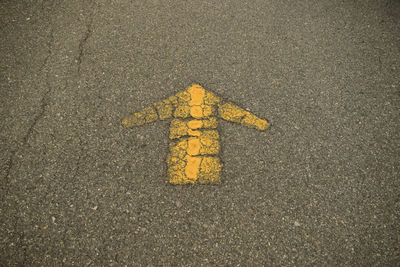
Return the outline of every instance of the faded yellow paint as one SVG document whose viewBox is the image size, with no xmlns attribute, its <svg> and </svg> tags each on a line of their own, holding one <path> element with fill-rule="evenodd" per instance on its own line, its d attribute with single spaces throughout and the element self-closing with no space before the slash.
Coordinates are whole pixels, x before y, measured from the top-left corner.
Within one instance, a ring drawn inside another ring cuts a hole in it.
<svg viewBox="0 0 400 267">
<path fill-rule="evenodd" d="M 207 117 L 211 116 L 214 112 L 212 106 L 208 105 L 204 105 L 202 108 L 202 113 L 203 117 Z"/>
<path fill-rule="evenodd" d="M 168 99 L 155 103 L 154 105 L 159 115 L 160 120 L 164 120 L 172 117 L 172 113 L 174 109 L 173 103 Z"/>
<path fill-rule="evenodd" d="M 153 107 L 148 107 L 143 109 L 143 110 L 125 118 L 122 123 L 125 127 L 140 126 L 144 124 L 153 122 L 157 120 L 158 116 L 156 112 Z"/>
<path fill-rule="evenodd" d="M 185 122 L 178 119 L 173 119 L 170 124 L 170 139 L 176 139 L 186 135 L 188 130 L 187 125 Z"/>
<path fill-rule="evenodd" d="M 218 156 L 220 151 L 219 134 L 217 130 L 218 123 L 217 116 L 225 120 L 238 123 L 261 130 L 265 130 L 268 126 L 268 122 L 229 102 L 223 102 L 221 98 L 206 90 L 199 85 L 194 84 L 185 90 L 165 100 L 155 103 L 153 107 L 146 108 L 125 118 L 122 123 L 126 127 L 138 126 L 158 120 L 172 119 L 170 123 L 170 130 L 169 137 L 171 141 L 169 148 L 169 153 L 167 158 L 168 176 L 167 182 L 172 184 L 215 183 L 219 183 L 222 164 Z"/>
<path fill-rule="evenodd" d="M 204 98 L 204 104 L 207 105 L 214 106 L 215 104 L 219 104 L 221 102 L 221 98 L 210 92 L 206 91 Z"/>
<path fill-rule="evenodd" d="M 189 116 L 190 112 L 190 106 L 186 104 L 178 104 L 175 110 L 174 115 L 175 118 L 187 118 Z"/>
<path fill-rule="evenodd" d="M 219 136 L 215 137 L 215 135 L 211 133 L 206 134 L 206 130 L 203 135 L 199 137 L 201 145 L 201 146 L 199 151 L 201 155 L 211 155 L 218 154 L 220 150 L 219 139 L 218 141 Z"/>
<path fill-rule="evenodd" d="M 208 118 L 202 121 L 203 123 L 203 127 L 206 128 L 210 128 L 214 129 L 217 128 L 218 123 L 216 118 L 215 117 L 212 117 Z"/>
<path fill-rule="evenodd" d="M 217 157 L 213 157 L 205 156 L 204 158 L 203 156 L 200 166 L 200 171 L 198 177 L 198 181 L 201 183 L 216 183 L 220 181 L 220 173 L 222 166 L 222 165 L 219 158 Z"/>
<path fill-rule="evenodd" d="M 229 102 L 219 105 L 218 109 L 219 115 L 222 119 L 233 122 L 240 123 L 249 127 L 251 127 L 256 128 L 260 130 L 265 130 L 268 126 L 268 122 L 265 120 L 261 119 L 247 111 Z"/>
<path fill-rule="evenodd" d="M 207 137 L 215 139 L 219 139 L 219 135 L 218 131 L 214 130 L 204 130 L 203 133 L 205 137 Z"/>
<path fill-rule="evenodd" d="M 178 158 L 183 159 L 187 153 L 187 139 L 183 139 L 176 142 L 171 142 L 169 148 L 170 152 L 169 156 Z"/>
<path fill-rule="evenodd" d="M 177 160 L 179 161 L 173 164 L 172 163 L 172 162 L 167 160 L 168 166 L 168 174 L 169 182 L 173 184 L 181 184 L 185 183 L 185 179 L 186 175 L 184 171 L 185 170 L 186 162 L 182 160 Z"/>
<path fill-rule="evenodd" d="M 182 103 L 189 104 L 191 100 L 191 96 L 190 91 L 191 87 L 196 86 L 194 85 L 193 85 L 186 90 L 180 92 L 176 94 L 176 95 L 178 102 Z"/>
<path fill-rule="evenodd" d="M 233 104 L 228 102 L 221 105 L 219 105 L 219 109 L 218 111 L 221 118 L 228 121 L 235 122 L 239 123 L 244 116 L 246 111 L 243 109 Z"/>
</svg>

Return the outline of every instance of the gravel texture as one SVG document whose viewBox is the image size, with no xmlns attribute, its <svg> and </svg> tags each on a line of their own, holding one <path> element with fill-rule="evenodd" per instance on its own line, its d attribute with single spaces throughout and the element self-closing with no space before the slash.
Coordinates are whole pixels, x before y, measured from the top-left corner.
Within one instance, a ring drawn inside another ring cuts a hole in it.
<svg viewBox="0 0 400 267">
<path fill-rule="evenodd" d="M 400 171 L 400 117 L 399 62 L 400 3 L 394 0 L 378 1 L 275 1 L 265 0 L 243 1 L 171 1 L 121 1 L 1 1 L 0 6 L 0 139 L 0 266 L 164 265 L 168 266 L 231 265 L 395 266 L 399 263 Z M 120 125 L 123 117 L 183 90 L 192 83 L 200 83 L 204 88 L 237 104 L 272 123 L 265 133 L 221 120 L 219 132 L 221 136 L 222 183 L 217 185 L 174 186 L 165 184 L 166 166 L 165 159 L 168 152 L 168 122 L 159 122 L 128 130 Z"/>
</svg>

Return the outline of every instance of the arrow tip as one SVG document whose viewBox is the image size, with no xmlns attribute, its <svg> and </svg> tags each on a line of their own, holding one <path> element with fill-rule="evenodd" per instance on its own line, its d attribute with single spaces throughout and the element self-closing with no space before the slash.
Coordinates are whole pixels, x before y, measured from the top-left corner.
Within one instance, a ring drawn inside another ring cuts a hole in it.
<svg viewBox="0 0 400 267">
<path fill-rule="evenodd" d="M 268 121 L 260 119 L 256 124 L 256 128 L 262 131 L 265 131 L 268 127 L 269 129 L 270 123 L 269 125 Z"/>
</svg>

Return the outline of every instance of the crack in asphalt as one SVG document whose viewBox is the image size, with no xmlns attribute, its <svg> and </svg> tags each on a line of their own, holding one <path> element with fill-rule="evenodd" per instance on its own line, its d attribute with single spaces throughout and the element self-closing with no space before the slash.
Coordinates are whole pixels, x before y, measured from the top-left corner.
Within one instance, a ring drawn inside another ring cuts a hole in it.
<svg viewBox="0 0 400 267">
<path fill-rule="evenodd" d="M 50 97 L 54 89 L 52 87 L 50 83 L 50 78 L 49 62 L 52 56 L 55 42 L 54 31 L 53 27 L 50 27 L 48 34 L 48 40 L 46 44 L 47 48 L 46 56 L 40 65 L 37 71 L 38 74 L 45 78 L 46 89 L 44 91 L 40 100 L 40 104 L 36 111 L 33 119 L 25 133 L 18 143 L 15 149 L 10 151 L 11 152 L 7 160 L 5 170 L 5 174 L 0 185 L 3 192 L 0 198 L 2 203 L 4 203 L 6 198 L 9 194 L 10 190 L 10 183 L 13 170 L 17 167 L 18 158 L 18 153 L 26 146 L 28 145 L 30 139 L 34 133 L 36 127 L 40 120 L 42 120 L 50 103 L 51 98 Z M 85 55 L 85 46 L 92 33 L 92 25 L 93 17 L 90 13 L 90 19 L 86 26 L 86 30 L 82 38 L 79 43 L 79 48 L 77 62 L 78 77 L 80 77 L 82 60 Z M 17 231 L 19 238 L 18 246 L 22 250 L 21 265 L 26 265 L 28 258 L 27 246 L 25 244 L 25 237 L 23 231 Z M 79 146 L 81 147 L 76 164 L 76 168 L 72 179 L 74 179 L 78 176 L 81 169 L 81 162 L 85 159 L 82 139 L 80 138 Z M 68 78 L 65 82 L 64 89 L 68 86 Z M 22 218 L 16 218 L 15 223 L 19 222 Z M 42 4 L 42 9 L 46 8 Z"/>
<path fill-rule="evenodd" d="M 29 128 L 27 132 L 23 138 L 22 142 L 22 146 L 24 146 L 28 143 L 29 139 L 33 132 L 35 127 L 39 121 L 43 118 L 46 108 L 49 104 L 49 95 L 52 90 L 47 81 L 48 88 L 41 99 L 40 110 L 38 114 L 34 119 Z M 46 75 L 47 77 L 48 75 L 48 74 Z M 47 78 L 48 81 L 48 76 Z"/>
<path fill-rule="evenodd" d="M 38 73 L 42 72 L 48 63 L 48 61 L 52 53 L 52 51 L 51 51 L 54 44 L 54 29 L 52 28 L 51 27 L 49 35 L 49 39 L 47 43 L 47 55 L 44 60 L 40 67 Z M 48 76 L 48 73 L 46 73 L 46 76 Z"/>
<path fill-rule="evenodd" d="M 78 75 L 80 75 L 81 69 L 82 59 L 84 56 L 85 46 L 89 38 L 91 37 L 92 33 L 92 27 L 93 17 L 91 13 L 89 21 L 86 25 L 86 30 L 83 36 L 79 43 L 79 51 L 77 59 L 78 70 L 77 68 Z"/>
<path fill-rule="evenodd" d="M 4 189 L 7 189 L 5 196 L 8 192 L 8 183 L 11 170 L 13 166 L 13 159 L 16 153 L 16 151 L 14 151 L 7 161 L 7 165 L 5 173 L 5 182 Z M 2 199 L 4 196 L 3 194 L 3 196 Z M 2 201 L 3 203 L 3 198 Z"/>
<path fill-rule="evenodd" d="M 49 96 L 52 90 L 52 89 L 49 83 L 49 73 L 47 72 L 45 73 L 46 79 L 47 89 L 43 95 L 40 104 L 40 108 L 38 114 L 35 116 L 26 133 L 22 138 L 20 145 L 13 151 L 12 151 L 8 161 L 5 173 L 5 181 L 4 185 L 5 193 L 3 197 L 8 194 L 10 175 L 11 175 L 11 171 L 14 165 L 14 160 L 18 151 L 28 143 L 30 137 L 34 131 L 35 127 L 39 121 L 44 115 L 46 108 L 49 104 Z M 45 68 L 52 53 L 52 48 L 54 44 L 54 32 L 51 28 L 49 35 L 49 39 L 47 43 L 47 55 L 44 60 L 39 69 L 39 73 L 43 72 Z"/>
</svg>

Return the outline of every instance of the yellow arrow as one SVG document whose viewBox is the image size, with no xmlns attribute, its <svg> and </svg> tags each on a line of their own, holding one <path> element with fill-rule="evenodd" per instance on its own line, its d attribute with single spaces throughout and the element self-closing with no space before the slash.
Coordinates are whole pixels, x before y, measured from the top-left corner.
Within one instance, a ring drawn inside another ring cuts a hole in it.
<svg viewBox="0 0 400 267">
<path fill-rule="evenodd" d="M 267 121 L 262 119 L 251 113 L 229 102 L 224 102 L 221 98 L 206 90 L 201 85 L 193 84 L 185 90 L 175 95 L 133 114 L 123 119 L 122 124 L 126 127 L 139 126 L 159 120 L 171 119 L 169 139 L 171 139 L 167 160 L 168 172 L 168 182 L 172 184 L 215 183 L 219 182 L 222 165 L 218 156 L 220 149 L 219 138 L 219 134 L 216 129 L 218 124 L 217 117 L 260 130 L 266 130 L 269 125 Z"/>
</svg>

